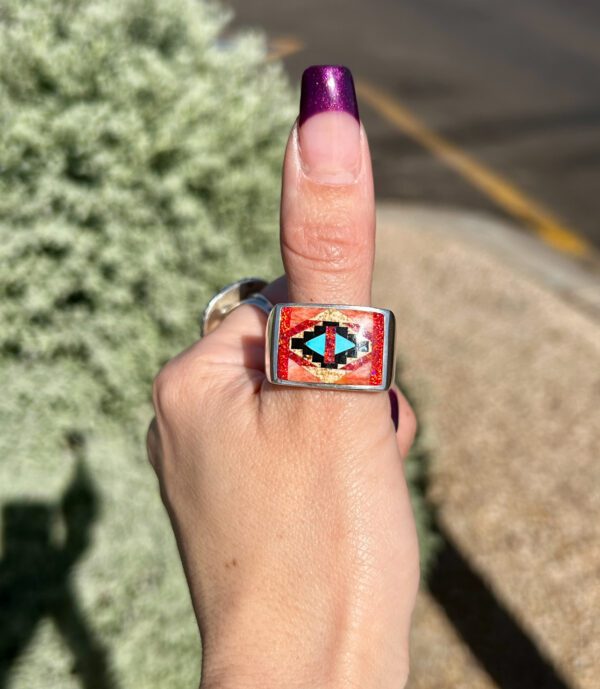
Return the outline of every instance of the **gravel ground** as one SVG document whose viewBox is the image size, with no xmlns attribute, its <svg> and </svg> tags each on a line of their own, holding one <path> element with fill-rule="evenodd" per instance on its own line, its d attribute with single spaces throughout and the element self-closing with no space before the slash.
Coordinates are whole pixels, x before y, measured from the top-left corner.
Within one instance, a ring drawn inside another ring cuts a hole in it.
<svg viewBox="0 0 600 689">
<path fill-rule="evenodd" d="M 496 628 L 493 615 L 478 631 L 479 661 L 467 651 L 430 597 L 424 593 L 417 612 L 413 646 L 413 688 L 496 686 L 477 665 L 495 668 L 506 678 L 505 686 L 541 689 L 546 686 L 597 689 L 600 666 L 600 534 L 597 524 L 600 501 L 600 323 L 591 313 L 568 302 L 532 274 L 519 273 L 499 253 L 481 244 L 466 241 L 459 228 L 465 224 L 510 234 L 501 224 L 482 216 L 465 216 L 454 211 L 380 206 L 375 304 L 393 308 L 398 318 L 398 345 L 403 362 L 403 376 L 417 401 L 422 421 L 433 435 L 434 455 L 430 473 L 430 497 L 436 506 L 438 522 L 487 589 L 504 616 L 510 619 L 509 630 Z M 557 678 L 534 685 L 519 680 L 519 664 L 531 657 L 533 648 L 538 654 L 536 662 L 556 668 Z M 497 648 L 499 635 L 509 639 L 515 637 L 515 648 Z"/>
</svg>

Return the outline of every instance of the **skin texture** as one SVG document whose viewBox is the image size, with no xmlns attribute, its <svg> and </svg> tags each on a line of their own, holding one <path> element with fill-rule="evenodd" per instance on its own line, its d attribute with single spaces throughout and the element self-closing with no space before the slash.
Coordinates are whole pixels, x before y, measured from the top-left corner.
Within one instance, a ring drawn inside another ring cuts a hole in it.
<svg viewBox="0 0 600 689">
<path fill-rule="evenodd" d="M 155 417 L 148 435 L 148 451 L 177 538 L 203 642 L 202 688 L 209 689 L 352 687 L 386 689 L 403 688 L 408 674 L 408 634 L 418 583 L 418 545 L 401 461 L 414 439 L 415 417 L 399 390 L 399 430 L 394 430 L 388 393 L 335 392 L 270 386 L 264 376 L 264 333 L 266 316 L 255 307 L 243 306 L 230 313 L 215 331 L 168 363 L 155 379 L 154 392 Z M 293 128 L 285 154 L 281 212 L 281 245 L 286 275 L 264 290 L 271 300 L 369 305 L 374 251 L 374 207 L 372 174 L 366 134 L 357 120 L 345 112 L 319 112 Z M 326 170 L 326 182 L 318 171 Z"/>
</svg>

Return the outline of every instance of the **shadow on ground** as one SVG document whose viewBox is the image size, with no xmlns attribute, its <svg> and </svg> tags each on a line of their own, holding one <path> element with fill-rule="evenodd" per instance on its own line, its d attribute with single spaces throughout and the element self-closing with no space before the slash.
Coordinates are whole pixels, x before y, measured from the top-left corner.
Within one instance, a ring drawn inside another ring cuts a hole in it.
<svg viewBox="0 0 600 689">
<path fill-rule="evenodd" d="M 2 509 L 2 558 L 0 562 L 0 689 L 5 689 L 18 660 L 32 638 L 39 622 L 46 618 L 51 619 L 73 656 L 72 673 L 78 676 L 83 689 L 116 689 L 116 683 L 111 675 L 107 651 L 95 636 L 77 600 L 71 576 L 75 565 L 90 545 L 91 528 L 99 513 L 99 497 L 83 459 L 83 447 L 80 439 L 74 438 L 71 443 L 78 459 L 72 480 L 57 505 L 39 501 L 18 501 L 6 503 Z M 64 536 L 57 539 L 57 529 L 62 529 Z"/>
<path fill-rule="evenodd" d="M 410 486 L 427 508 L 429 537 L 435 544 L 425 570 L 425 586 L 444 611 L 447 617 L 479 663 L 499 689 L 571 689 L 550 660 L 544 656 L 518 621 L 495 595 L 483 577 L 471 564 L 439 520 L 435 507 L 428 498 L 428 468 L 432 459 L 422 440 L 420 427 L 415 442 L 415 451 L 411 459 L 417 466 Z M 418 416 L 418 406 L 406 391 L 406 387 L 398 383 L 409 399 Z"/>
</svg>

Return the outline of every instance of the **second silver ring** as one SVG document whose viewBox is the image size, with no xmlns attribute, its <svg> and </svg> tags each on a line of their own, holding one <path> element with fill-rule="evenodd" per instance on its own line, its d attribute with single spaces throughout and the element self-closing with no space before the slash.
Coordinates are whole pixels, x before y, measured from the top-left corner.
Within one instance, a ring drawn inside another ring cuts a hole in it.
<svg viewBox="0 0 600 689">
<path fill-rule="evenodd" d="M 270 301 L 264 294 L 260 293 L 254 293 L 239 303 L 238 306 L 249 304 L 257 307 L 261 310 L 268 316 L 273 308 L 273 305 Z"/>
<path fill-rule="evenodd" d="M 274 305 L 259 291 L 267 286 L 267 282 L 259 278 L 243 278 L 225 287 L 212 297 L 204 311 L 200 320 L 201 336 L 205 336 L 215 329 L 228 313 L 243 304 L 250 304 L 257 307 L 268 316 Z"/>
</svg>

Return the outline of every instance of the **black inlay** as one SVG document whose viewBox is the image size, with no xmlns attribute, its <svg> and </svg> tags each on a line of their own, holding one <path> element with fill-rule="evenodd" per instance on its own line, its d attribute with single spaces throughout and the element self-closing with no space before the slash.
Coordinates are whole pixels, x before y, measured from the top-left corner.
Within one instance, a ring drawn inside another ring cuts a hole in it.
<svg viewBox="0 0 600 689">
<path fill-rule="evenodd" d="M 290 348 L 293 350 L 301 350 L 303 358 L 307 359 L 317 364 L 322 368 L 331 369 L 336 369 L 347 364 L 348 359 L 357 359 L 360 353 L 368 353 L 369 349 L 369 341 L 364 339 L 357 341 L 357 336 L 349 331 L 348 326 L 342 326 L 339 322 L 329 321 L 322 321 L 322 324 L 314 326 L 313 330 L 307 330 L 303 332 L 301 337 L 295 337 L 291 339 Z M 335 355 L 335 362 L 325 362 L 325 356 L 318 353 L 308 347 L 308 342 L 321 335 L 325 335 L 327 326 L 335 327 L 336 333 L 353 343 L 354 347 Z"/>
</svg>

